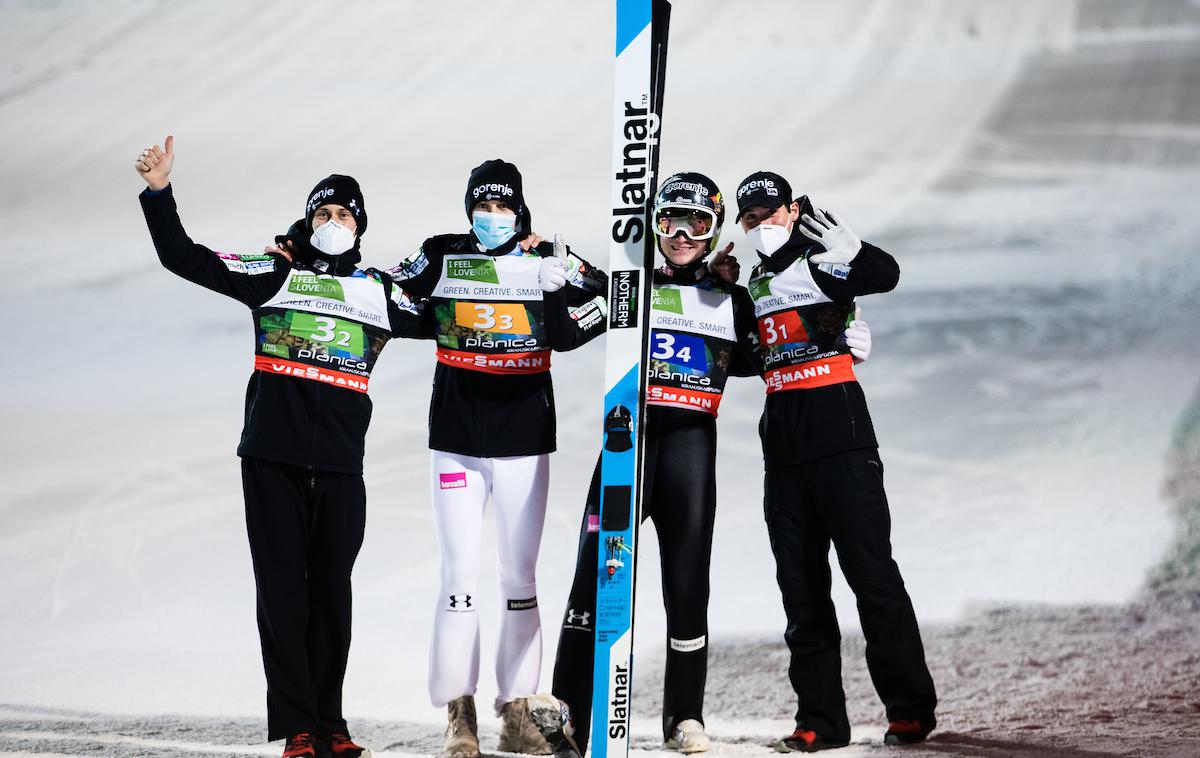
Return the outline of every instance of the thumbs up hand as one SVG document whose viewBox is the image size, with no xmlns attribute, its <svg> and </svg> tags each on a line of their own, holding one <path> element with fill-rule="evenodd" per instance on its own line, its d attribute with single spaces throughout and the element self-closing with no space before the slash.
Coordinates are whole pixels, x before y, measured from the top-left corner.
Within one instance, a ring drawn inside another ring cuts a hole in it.
<svg viewBox="0 0 1200 758">
<path fill-rule="evenodd" d="M 160 191 L 169 184 L 169 176 L 173 166 L 174 155 L 173 148 L 173 136 L 167 135 L 165 142 L 165 150 L 156 145 L 144 149 L 135 161 L 135 168 L 153 191 Z"/>
</svg>

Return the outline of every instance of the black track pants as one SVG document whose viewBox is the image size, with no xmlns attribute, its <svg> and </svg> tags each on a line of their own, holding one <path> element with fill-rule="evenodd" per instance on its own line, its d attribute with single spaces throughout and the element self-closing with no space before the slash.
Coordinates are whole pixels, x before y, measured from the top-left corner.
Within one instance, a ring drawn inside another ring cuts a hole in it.
<svg viewBox="0 0 1200 758">
<path fill-rule="evenodd" d="M 765 513 L 788 625 L 784 636 L 791 654 L 789 678 L 799 698 L 796 723 L 832 741 L 849 741 L 850 732 L 841 680 L 840 634 L 830 593 L 831 573 L 828 557 L 831 540 L 847 583 L 855 594 L 866 645 L 866 658 L 871 678 L 889 719 L 930 719 L 936 706 L 936 693 L 926 663 L 916 618 L 898 568 L 891 555 L 890 516 L 883 484 L 883 471 L 877 448 L 849 451 L 805 463 L 767 468 L 765 483 Z"/>
<path fill-rule="evenodd" d="M 321 734 L 347 730 L 342 711 L 342 686 L 351 638 L 351 571 L 363 540 L 365 524 L 365 494 L 362 475 L 328 474 L 251 458 L 242 458 L 247 527 L 257 588 L 258 623 L 267 683 L 268 740 L 281 739 L 304 731 Z"/>
<path fill-rule="evenodd" d="M 652 518 L 659 539 L 667 628 L 663 726 L 665 740 L 676 723 L 689 718 L 703 722 L 702 710 L 707 668 L 707 606 L 709 595 L 709 569 L 716 502 L 715 471 L 716 442 L 715 419 L 692 411 L 677 411 L 670 414 L 652 414 L 647 422 L 645 501 L 643 518 Z M 584 751 L 590 736 L 598 549 L 599 462 L 590 485 L 580 536 L 576 570 L 558 646 L 552 688 L 553 694 L 571 707 L 578 745 Z"/>
</svg>

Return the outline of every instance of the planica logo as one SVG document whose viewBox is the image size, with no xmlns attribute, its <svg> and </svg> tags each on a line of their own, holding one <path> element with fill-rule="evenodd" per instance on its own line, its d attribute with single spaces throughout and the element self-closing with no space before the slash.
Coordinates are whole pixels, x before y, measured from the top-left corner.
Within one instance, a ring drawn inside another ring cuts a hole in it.
<svg viewBox="0 0 1200 758">
<path fill-rule="evenodd" d="M 451 278 L 496 284 L 500 283 L 494 261 L 487 259 L 477 259 L 451 258 L 446 261 L 447 262 L 446 277 Z"/>
<path fill-rule="evenodd" d="M 636 270 L 619 270 L 614 272 L 611 278 L 609 328 L 636 328 L 638 323 L 638 309 L 637 294 L 641 272 Z"/>
</svg>

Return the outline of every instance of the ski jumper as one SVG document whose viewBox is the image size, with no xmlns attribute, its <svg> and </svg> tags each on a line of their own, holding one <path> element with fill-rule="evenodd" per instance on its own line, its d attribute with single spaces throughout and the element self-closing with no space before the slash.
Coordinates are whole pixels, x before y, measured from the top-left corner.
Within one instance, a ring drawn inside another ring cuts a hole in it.
<svg viewBox="0 0 1200 758">
<path fill-rule="evenodd" d="M 797 727 L 814 731 L 830 742 L 849 742 L 850 732 L 841 682 L 840 635 L 830 594 L 829 547 L 834 544 L 846 580 L 856 595 L 870 675 L 890 719 L 930 720 L 937 702 L 911 603 L 891 553 L 889 513 L 874 430 L 843 334 L 855 311 L 854 297 L 894 289 L 900 270 L 892 256 L 866 242 L 850 264 L 812 263 L 808 257 L 825 249 L 798 232 L 798 224 L 788 243 L 755 266 L 749 285 L 759 329 L 767 396 L 760 429 L 765 461 L 764 511 L 788 624 L 785 637 L 791 656 L 789 677 L 798 697 Z"/>
<path fill-rule="evenodd" d="M 391 272 L 416 297 L 427 298 L 438 348 L 430 412 L 431 486 L 442 563 L 429 671 L 429 693 L 436 708 L 477 690 L 479 660 L 479 630 L 477 592 L 483 515 L 488 498 L 497 513 L 502 604 L 497 660 L 498 699 L 496 705 L 534 694 L 539 680 L 542 645 L 535 572 L 547 501 L 549 455 L 555 448 L 555 413 L 550 370 L 551 350 L 572 349 L 603 332 L 605 278 L 583 260 L 569 253 L 569 284 L 557 293 L 543 294 L 538 278 L 541 259 L 554 253 L 550 242 L 524 252 L 516 239 L 498 249 L 485 251 L 472 234 L 434 236 Z M 568 333 L 551 342 L 544 316 L 547 301 L 565 304 L 577 317 L 565 326 Z"/>
<path fill-rule="evenodd" d="M 727 377 L 760 374 L 752 304 L 745 288 L 724 283 L 700 267 L 699 279 L 683 280 L 678 272 L 664 266 L 655 272 L 650 321 L 651 335 L 645 441 L 644 518 L 653 519 L 660 547 L 664 601 L 667 614 L 666 664 L 663 706 L 663 734 L 667 739 L 676 724 L 689 718 L 701 721 L 707 668 L 709 569 L 716 502 L 716 418 Z M 594 654 L 594 620 L 596 599 L 600 501 L 598 461 L 587 496 L 574 579 L 559 639 L 552 693 L 571 707 L 576 743 L 585 751 L 590 733 Z"/>
<path fill-rule="evenodd" d="M 180 221 L 170 185 L 159 191 L 143 190 L 139 199 L 162 266 L 188 280 L 237 300 L 250 308 L 255 332 L 254 368 L 247 387 L 244 425 L 240 443 L 247 526 L 257 590 L 258 623 L 267 683 L 268 739 L 275 740 L 303 732 L 322 734 L 347 731 L 342 712 L 342 685 L 351 636 L 351 571 L 363 538 L 366 505 L 362 477 L 363 448 L 372 408 L 367 391 L 372 367 L 389 338 L 418 336 L 421 326 L 420 311 L 386 273 L 357 269 L 358 249 L 322 260 L 323 272 L 275 254 L 239 255 L 215 252 L 190 240 Z"/>
</svg>

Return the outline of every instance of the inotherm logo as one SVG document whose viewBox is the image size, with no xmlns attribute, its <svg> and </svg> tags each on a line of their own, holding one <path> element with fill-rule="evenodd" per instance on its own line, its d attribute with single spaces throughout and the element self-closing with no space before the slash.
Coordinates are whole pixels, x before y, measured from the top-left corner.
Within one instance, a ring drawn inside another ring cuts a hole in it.
<svg viewBox="0 0 1200 758">
<path fill-rule="evenodd" d="M 619 270 L 614 272 L 611 278 L 610 305 L 610 329 L 624 328 L 635 328 L 638 323 L 638 311 L 637 294 L 641 272 L 634 270 Z"/>
</svg>

